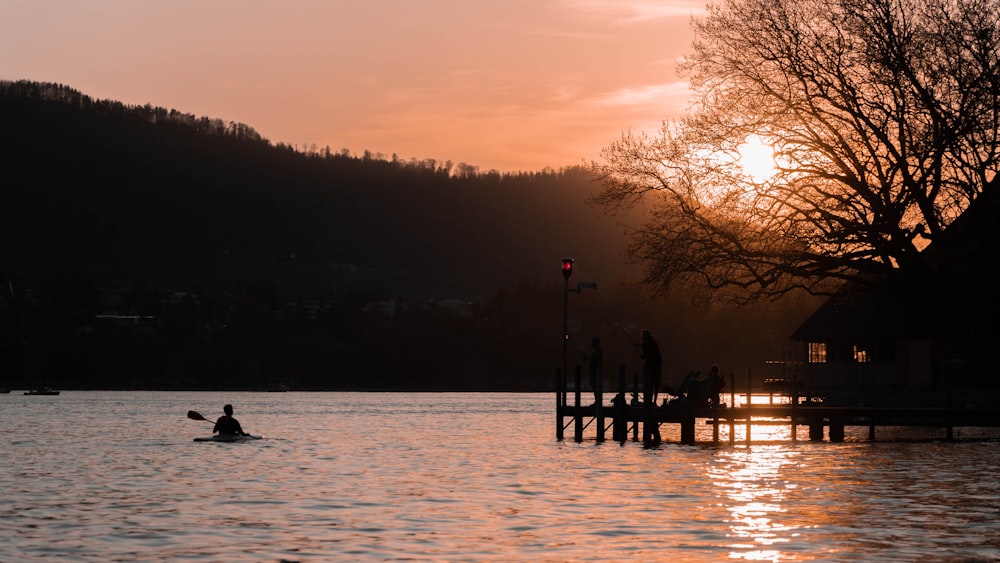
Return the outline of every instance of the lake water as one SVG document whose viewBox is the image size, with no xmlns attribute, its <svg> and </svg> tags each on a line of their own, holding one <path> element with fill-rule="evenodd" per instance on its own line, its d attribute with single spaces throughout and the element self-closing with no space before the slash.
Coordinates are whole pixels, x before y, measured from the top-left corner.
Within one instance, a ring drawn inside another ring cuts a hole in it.
<svg viewBox="0 0 1000 563">
<path fill-rule="evenodd" d="M 775 440 L 754 444 L 643 447 L 640 443 L 555 441 L 555 398 L 549 394 L 120 392 L 65 391 L 59 396 L 25 396 L 16 391 L 0 397 L 0 561 L 302 561 L 1000 561 L 1000 441 L 957 432 L 957 442 L 936 441 L 944 430 L 929 430 L 929 436 L 871 443 L 851 435 L 845 443 Z M 186 418 L 190 409 L 214 420 L 228 401 L 246 430 L 266 436 L 263 440 L 231 444 L 194 442 L 192 438 L 211 434 L 211 423 Z"/>
</svg>

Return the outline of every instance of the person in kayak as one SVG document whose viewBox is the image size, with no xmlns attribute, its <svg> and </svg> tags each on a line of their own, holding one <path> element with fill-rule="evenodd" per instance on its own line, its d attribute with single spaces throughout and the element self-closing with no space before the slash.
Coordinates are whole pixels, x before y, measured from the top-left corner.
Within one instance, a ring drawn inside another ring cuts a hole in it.
<svg viewBox="0 0 1000 563">
<path fill-rule="evenodd" d="M 226 404 L 223 409 L 225 414 L 218 418 L 213 429 L 213 434 L 218 433 L 221 435 L 247 436 L 248 434 L 244 432 L 238 420 L 233 417 L 233 408 L 231 404 Z"/>
</svg>

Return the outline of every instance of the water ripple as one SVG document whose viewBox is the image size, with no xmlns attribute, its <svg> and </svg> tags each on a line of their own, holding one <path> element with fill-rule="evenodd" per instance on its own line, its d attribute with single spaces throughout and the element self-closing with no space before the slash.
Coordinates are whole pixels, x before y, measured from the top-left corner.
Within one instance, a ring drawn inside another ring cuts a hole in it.
<svg viewBox="0 0 1000 563">
<path fill-rule="evenodd" d="M 1 460 L 0 561 L 135 561 L 597 561 L 801 561 L 1000 561 L 1000 443 L 993 441 L 938 442 L 916 439 L 872 444 L 852 436 L 844 444 L 780 441 L 752 445 L 643 447 L 639 444 L 555 442 L 551 396 L 530 394 L 170 393 L 69 391 L 58 397 L 0 396 Z M 266 439 L 238 444 L 194 443 L 192 437 L 209 433 L 210 425 L 184 418 L 188 409 L 210 413 L 231 402 L 245 427 Z M 154 435 L 137 435 L 134 429 L 151 427 Z"/>
</svg>

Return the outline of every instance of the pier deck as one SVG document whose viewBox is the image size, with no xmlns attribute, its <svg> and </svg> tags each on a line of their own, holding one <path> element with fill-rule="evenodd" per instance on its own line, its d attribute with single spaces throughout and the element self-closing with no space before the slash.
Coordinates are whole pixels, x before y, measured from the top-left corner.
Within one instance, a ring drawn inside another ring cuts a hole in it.
<svg viewBox="0 0 1000 563">
<path fill-rule="evenodd" d="M 868 440 L 875 441 L 877 428 L 895 426 L 944 428 L 946 439 L 953 439 L 953 429 L 959 427 L 987 427 L 1000 428 L 1000 408 L 833 406 L 823 406 L 793 401 L 787 404 L 752 404 L 748 397 L 744 406 L 728 407 L 624 404 L 614 405 L 598 404 L 581 406 L 580 374 L 577 370 L 573 405 L 567 404 L 566 382 L 562 379 L 556 399 L 557 439 L 564 439 L 566 430 L 573 425 L 572 436 L 578 442 L 584 440 L 584 430 L 594 426 L 593 435 L 598 442 L 604 442 L 609 429 L 612 440 L 622 442 L 630 439 L 650 443 L 653 429 L 665 424 L 680 424 L 680 443 L 694 445 L 696 440 L 696 428 L 699 421 L 713 426 L 713 443 L 719 444 L 719 428 L 729 426 L 729 443 L 734 442 L 734 429 L 738 426 L 745 427 L 745 443 L 751 444 L 753 426 L 788 426 L 792 428 L 792 440 L 797 439 L 796 428 L 807 427 L 810 441 L 823 441 L 825 429 L 831 442 L 843 442 L 846 427 L 868 427 Z M 735 393 L 730 393 L 730 404 L 735 404 Z M 619 388 L 624 390 L 624 374 Z"/>
<path fill-rule="evenodd" d="M 597 441 L 604 441 L 607 428 L 612 428 L 612 440 L 624 441 L 646 435 L 642 424 L 679 424 L 681 428 L 681 444 L 695 444 L 695 428 L 699 421 L 715 426 L 713 442 L 718 443 L 718 426 L 747 426 L 746 441 L 750 441 L 752 426 L 796 426 L 807 427 L 810 441 L 822 440 L 826 428 L 831 442 L 843 442 L 846 427 L 868 427 L 870 440 L 875 440 L 875 429 L 880 426 L 906 426 L 939 427 L 945 429 L 947 438 L 952 438 L 954 427 L 1000 427 L 1000 409 L 928 408 L 841 407 L 779 405 L 760 405 L 733 407 L 634 406 L 614 407 L 578 406 L 573 405 L 557 407 L 558 427 L 564 431 L 570 423 L 574 425 L 574 437 L 578 442 L 583 440 L 583 429 L 594 423 L 599 427 L 595 430 Z"/>
</svg>

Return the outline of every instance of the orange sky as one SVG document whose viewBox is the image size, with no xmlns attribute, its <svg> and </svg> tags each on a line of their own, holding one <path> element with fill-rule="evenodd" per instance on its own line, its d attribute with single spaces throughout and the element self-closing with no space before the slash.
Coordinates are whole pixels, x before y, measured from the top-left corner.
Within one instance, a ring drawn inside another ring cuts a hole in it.
<svg viewBox="0 0 1000 563">
<path fill-rule="evenodd" d="M 274 143 L 378 152 L 403 158 L 450 160 L 502 171 L 534 170 L 590 162 L 625 130 L 654 130 L 663 119 L 678 116 L 687 103 L 687 85 L 677 76 L 676 61 L 690 49 L 690 16 L 702 13 L 705 0 L 293 0 L 169 0 L 0 0 L 0 79 L 62 83 L 95 98 L 166 107 L 193 114 L 248 124 Z"/>
</svg>

